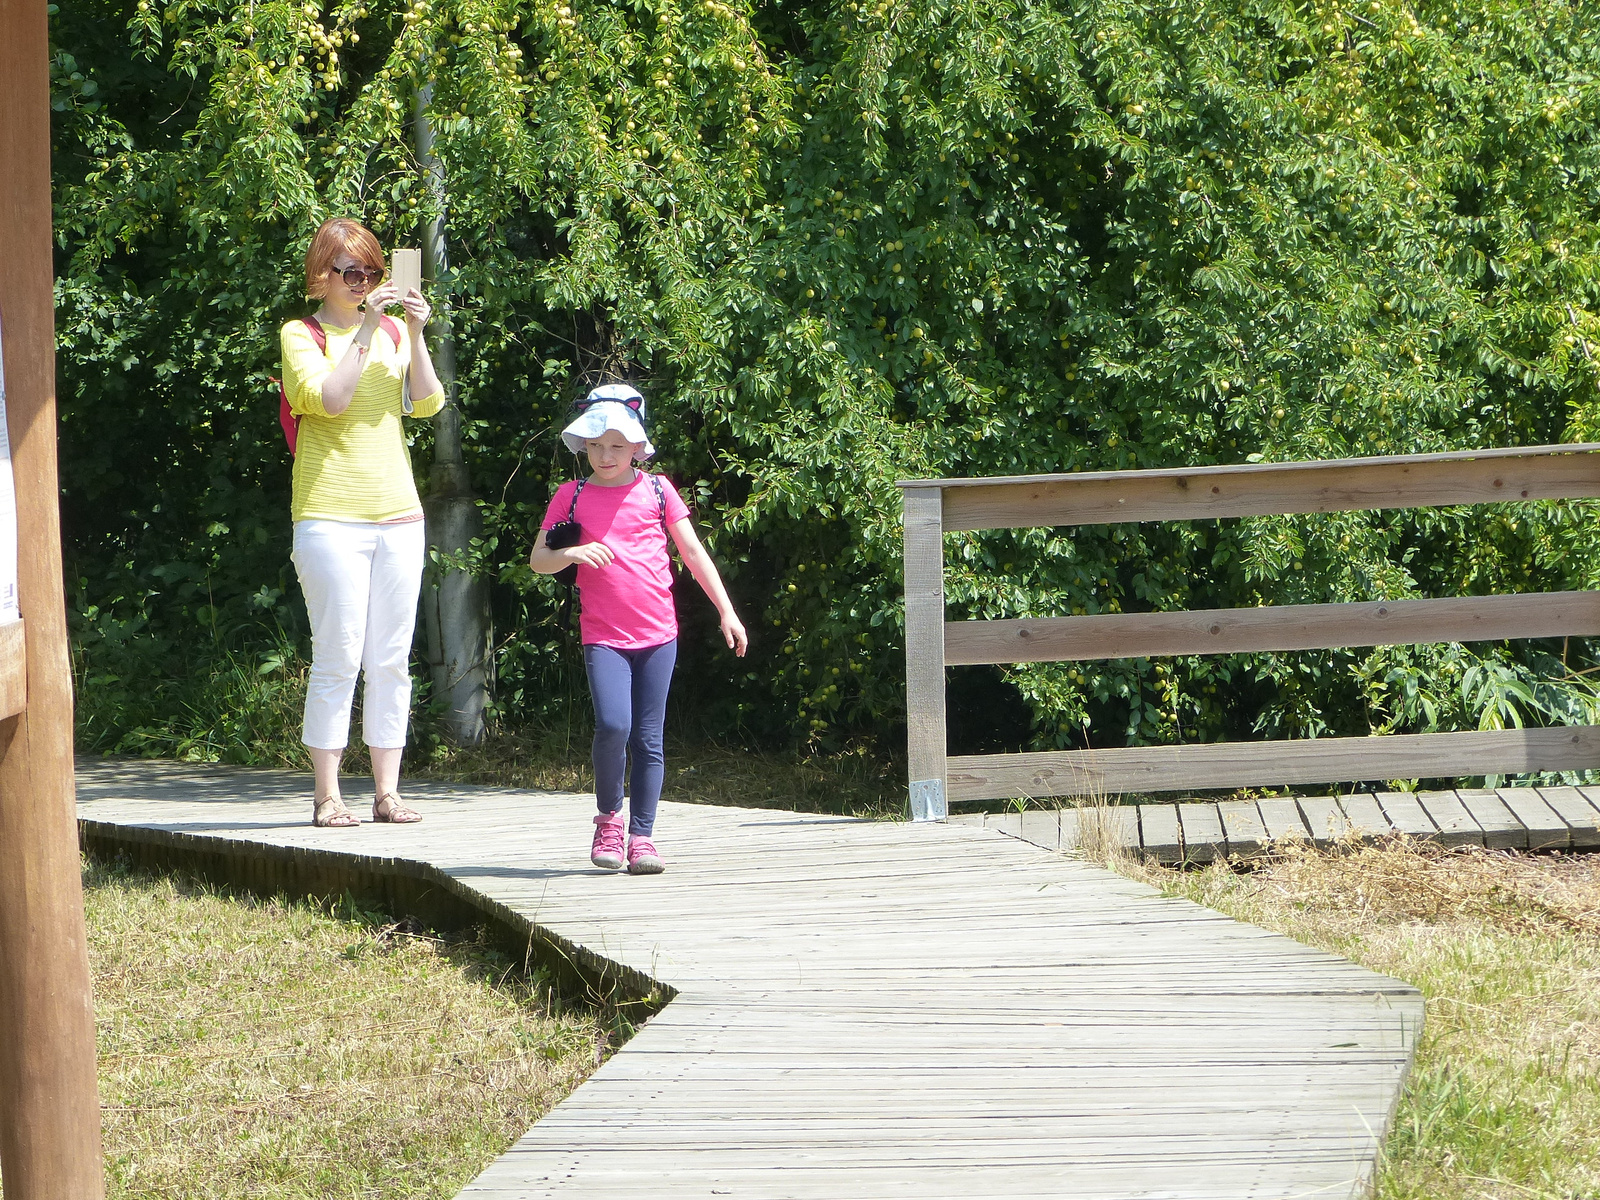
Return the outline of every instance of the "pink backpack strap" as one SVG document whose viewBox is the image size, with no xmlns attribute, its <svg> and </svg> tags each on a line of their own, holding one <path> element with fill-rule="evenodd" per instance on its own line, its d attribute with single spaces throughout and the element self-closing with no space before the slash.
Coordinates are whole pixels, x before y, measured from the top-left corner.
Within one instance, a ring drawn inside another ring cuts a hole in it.
<svg viewBox="0 0 1600 1200">
<path fill-rule="evenodd" d="M 284 386 L 280 381 L 280 400 L 279 421 L 287 444 L 292 456 L 296 453 L 299 424 L 301 418 L 293 412 Z M 305 318 L 303 322 L 319 349 L 326 355 L 326 332 L 314 316 Z"/>
<path fill-rule="evenodd" d="M 380 317 L 380 325 L 387 332 L 394 343 L 397 351 L 401 348 L 403 335 L 399 325 L 395 320 L 387 315 Z"/>
</svg>

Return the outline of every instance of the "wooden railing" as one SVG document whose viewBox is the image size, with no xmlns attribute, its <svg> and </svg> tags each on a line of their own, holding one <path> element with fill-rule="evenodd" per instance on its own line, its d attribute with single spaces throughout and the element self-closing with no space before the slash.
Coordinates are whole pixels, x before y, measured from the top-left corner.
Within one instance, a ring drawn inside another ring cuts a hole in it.
<svg viewBox="0 0 1600 1200">
<path fill-rule="evenodd" d="M 1600 591 L 985 621 L 945 621 L 942 534 L 962 530 L 1145 522 L 1600 497 L 1600 443 L 1329 461 L 995 478 L 903 481 L 909 778 L 914 819 L 943 819 L 948 802 L 1404 778 L 1438 778 L 1600 767 L 1600 727 L 1588 726 L 947 757 L 945 666 L 1318 649 L 1400 644 L 1600 635 Z"/>
</svg>

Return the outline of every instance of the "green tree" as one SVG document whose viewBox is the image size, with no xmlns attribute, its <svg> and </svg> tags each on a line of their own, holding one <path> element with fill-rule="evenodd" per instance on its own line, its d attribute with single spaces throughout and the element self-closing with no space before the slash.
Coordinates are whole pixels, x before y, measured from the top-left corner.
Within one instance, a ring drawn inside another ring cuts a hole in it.
<svg viewBox="0 0 1600 1200">
<path fill-rule="evenodd" d="M 146 650 L 196 624 L 241 639 L 270 619 L 292 633 L 281 454 L 264 392 L 278 320 L 296 311 L 295 253 L 322 214 L 356 211 L 392 242 L 434 213 L 403 128 L 415 90 L 430 79 L 455 252 L 452 293 L 468 464 L 486 499 L 474 566 L 496 578 L 500 704 L 511 718 L 536 715 L 562 677 L 551 591 L 521 566 L 530 530 L 568 466 L 554 436 L 570 396 L 599 372 L 625 370 L 651 395 L 666 467 L 698 502 L 756 635 L 753 658 L 735 668 L 691 611 L 686 662 L 713 723 L 824 740 L 892 731 L 901 700 L 897 478 L 1318 458 L 1562 440 L 1595 424 L 1597 38 L 1580 5 L 1545 2 L 909 3 L 418 3 L 408 5 L 86 6 L 57 15 L 63 388 L 86 663 L 109 662 L 109 640 L 134 632 Z M 950 541 L 952 613 L 1004 617 L 1591 586 L 1595 553 L 1588 505 L 1429 511 L 961 536 Z M 1518 644 L 1024 667 L 1003 674 L 1027 726 L 985 735 L 1050 746 L 1586 720 L 1591 704 L 1545 647 Z"/>
</svg>

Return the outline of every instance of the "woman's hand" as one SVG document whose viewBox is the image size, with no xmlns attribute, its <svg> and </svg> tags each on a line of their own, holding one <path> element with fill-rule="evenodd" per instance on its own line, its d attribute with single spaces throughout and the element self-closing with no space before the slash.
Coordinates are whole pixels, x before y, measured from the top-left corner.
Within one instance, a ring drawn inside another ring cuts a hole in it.
<svg viewBox="0 0 1600 1200">
<path fill-rule="evenodd" d="M 591 542 L 567 548 L 561 552 L 569 562 L 585 565 L 595 568 L 603 568 L 615 560 L 615 554 L 603 542 Z"/>
<path fill-rule="evenodd" d="M 411 288 L 399 301 L 404 309 L 409 333 L 414 338 L 422 333 L 431 316 L 431 306 L 417 289 Z"/>
<path fill-rule="evenodd" d="M 377 329 L 380 321 L 387 308 L 401 302 L 398 287 L 390 280 L 382 284 L 368 293 L 365 299 L 365 308 L 362 325 L 370 332 Z"/>
<path fill-rule="evenodd" d="M 729 648 L 733 650 L 737 657 L 744 657 L 748 646 L 748 640 L 745 628 L 735 613 L 730 610 L 722 616 L 720 624 L 725 641 Z"/>
</svg>

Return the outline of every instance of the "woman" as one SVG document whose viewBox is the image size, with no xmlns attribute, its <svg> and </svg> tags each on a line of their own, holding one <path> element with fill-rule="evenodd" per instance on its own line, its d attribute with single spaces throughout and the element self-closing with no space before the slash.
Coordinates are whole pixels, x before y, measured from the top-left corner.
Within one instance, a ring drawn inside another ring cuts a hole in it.
<svg viewBox="0 0 1600 1200">
<path fill-rule="evenodd" d="M 320 347 L 311 322 L 291 320 L 281 330 L 285 394 L 298 423 L 292 488 L 293 557 L 311 621 L 313 653 L 302 734 L 315 770 L 313 825 L 343 828 L 360 824 L 339 795 L 339 766 L 348 737 L 351 704 L 358 671 L 365 672 L 364 729 L 374 775 L 373 821 L 411 823 L 422 818 L 398 796 L 398 781 L 410 706 L 409 659 L 425 552 L 423 516 L 402 431 L 401 413 L 423 419 L 439 412 L 445 397 L 422 336 L 431 308 L 415 288 L 402 297 L 385 275 L 384 255 L 373 233 L 351 219 L 325 221 L 312 240 L 305 262 L 307 296 L 322 302 L 312 320 L 326 342 Z M 396 303 L 404 308 L 405 330 L 382 314 Z M 404 390 L 418 398 L 406 404 Z"/>
</svg>

